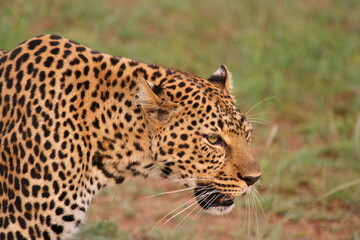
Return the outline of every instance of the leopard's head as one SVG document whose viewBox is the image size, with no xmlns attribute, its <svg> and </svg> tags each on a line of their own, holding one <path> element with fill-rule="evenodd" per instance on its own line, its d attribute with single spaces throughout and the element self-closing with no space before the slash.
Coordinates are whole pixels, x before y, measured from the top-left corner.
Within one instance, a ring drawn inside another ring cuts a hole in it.
<svg viewBox="0 0 360 240">
<path fill-rule="evenodd" d="M 231 83 L 231 77 L 225 66 L 221 66 L 211 77 L 207 79 L 196 77 L 186 74 L 177 74 L 158 85 L 148 82 L 144 78 L 138 92 L 139 103 L 144 110 L 146 119 L 151 127 L 152 157 L 160 171 L 160 175 L 166 178 L 177 179 L 188 187 L 193 188 L 195 197 L 202 208 L 213 214 L 221 215 L 230 212 L 234 205 L 234 198 L 249 191 L 251 187 L 261 176 L 259 164 L 254 158 L 250 149 L 252 126 L 236 106 L 230 93 Z"/>
</svg>

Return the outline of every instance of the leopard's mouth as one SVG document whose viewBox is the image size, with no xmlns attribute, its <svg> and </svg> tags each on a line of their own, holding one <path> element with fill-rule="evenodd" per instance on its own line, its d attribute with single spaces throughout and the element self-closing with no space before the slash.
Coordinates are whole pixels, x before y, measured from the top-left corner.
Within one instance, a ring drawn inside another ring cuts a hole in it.
<svg viewBox="0 0 360 240">
<path fill-rule="evenodd" d="M 212 214 L 217 215 L 221 215 L 229 213 L 233 209 L 234 205 L 234 198 L 232 198 L 225 194 L 221 193 L 215 188 L 208 184 L 202 184 L 197 186 L 194 190 L 195 196 L 198 203 L 204 210 Z"/>
</svg>

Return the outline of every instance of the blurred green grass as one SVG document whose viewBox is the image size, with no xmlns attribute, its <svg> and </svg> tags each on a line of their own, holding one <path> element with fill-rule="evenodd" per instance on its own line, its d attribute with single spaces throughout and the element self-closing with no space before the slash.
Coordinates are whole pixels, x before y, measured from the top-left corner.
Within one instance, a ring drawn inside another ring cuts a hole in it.
<svg viewBox="0 0 360 240">
<path fill-rule="evenodd" d="M 324 199 L 320 198 L 338 187 L 360 178 L 360 1 L 354 0 L 309 0 L 305 1 L 283 0 L 272 1 L 204 0 L 193 1 L 189 0 L 175 1 L 159 0 L 155 2 L 150 0 L 124 1 L 107 0 L 103 1 L 90 0 L 83 2 L 72 0 L 53 1 L 47 0 L 16 0 L 8 1 L 0 0 L 0 49 L 12 49 L 20 42 L 37 35 L 47 33 L 57 33 L 100 51 L 176 68 L 204 77 L 208 76 L 224 63 L 232 72 L 234 81 L 234 93 L 237 97 L 239 107 L 245 112 L 261 101 L 272 98 L 256 106 L 248 115 L 256 127 L 254 151 L 263 168 L 262 185 L 259 189 L 264 199 L 263 205 L 267 216 L 290 216 L 293 221 L 336 220 L 341 226 L 347 218 L 358 229 L 347 230 L 344 239 L 359 238 L 360 219 L 355 217 L 360 215 L 360 188 L 358 183 L 335 192 Z M 282 222 L 270 235 L 265 228 L 261 234 L 268 239 L 284 239 Z M 103 225 L 89 225 L 84 229 L 86 237 L 95 229 L 103 229 Z M 190 236 L 178 236 L 174 239 L 186 239 Z M 255 124 L 267 120 L 269 124 Z M 167 239 L 156 235 L 153 239 Z M 130 233 L 119 233 L 131 237 Z"/>
</svg>

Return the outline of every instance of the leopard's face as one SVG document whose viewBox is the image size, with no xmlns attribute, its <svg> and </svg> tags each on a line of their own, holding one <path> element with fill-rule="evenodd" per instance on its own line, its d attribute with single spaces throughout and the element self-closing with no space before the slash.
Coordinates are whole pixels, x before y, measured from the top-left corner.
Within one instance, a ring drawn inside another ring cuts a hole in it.
<svg viewBox="0 0 360 240">
<path fill-rule="evenodd" d="M 155 168 L 159 169 L 162 177 L 178 180 L 188 187 L 193 188 L 195 197 L 201 207 L 211 213 L 219 215 L 229 213 L 234 205 L 234 197 L 246 193 L 259 178 L 261 174 L 259 165 L 252 156 L 250 146 L 252 126 L 236 106 L 226 86 L 230 80 L 226 68 L 222 67 L 209 80 L 198 78 L 175 80 L 161 86 L 149 85 L 159 107 L 146 105 L 148 117 L 153 128 L 152 143 L 152 156 L 157 164 Z"/>
</svg>

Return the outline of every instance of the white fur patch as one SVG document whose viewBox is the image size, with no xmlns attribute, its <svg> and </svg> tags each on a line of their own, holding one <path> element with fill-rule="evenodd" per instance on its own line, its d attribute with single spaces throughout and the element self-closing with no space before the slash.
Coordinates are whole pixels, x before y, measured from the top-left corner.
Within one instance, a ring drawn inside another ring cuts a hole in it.
<svg viewBox="0 0 360 240">
<path fill-rule="evenodd" d="M 205 211 L 207 212 L 214 215 L 218 215 L 218 216 L 227 214 L 231 212 L 234 207 L 234 204 L 230 206 L 223 206 L 211 207 Z"/>
</svg>

